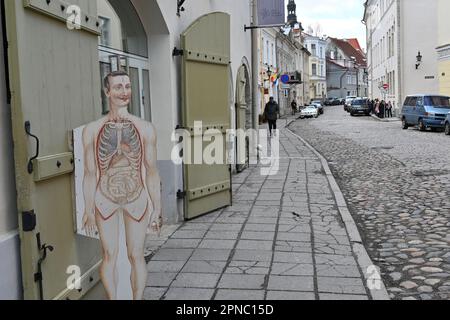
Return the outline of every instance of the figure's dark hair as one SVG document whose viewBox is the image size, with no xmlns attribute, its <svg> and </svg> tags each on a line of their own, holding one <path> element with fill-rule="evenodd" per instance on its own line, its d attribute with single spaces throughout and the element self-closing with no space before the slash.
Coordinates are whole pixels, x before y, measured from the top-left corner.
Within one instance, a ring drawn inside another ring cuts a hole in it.
<svg viewBox="0 0 450 320">
<path fill-rule="evenodd" d="M 104 88 L 109 90 L 110 89 L 110 85 L 109 80 L 111 78 L 119 76 L 128 76 L 129 78 L 129 74 L 127 72 L 120 70 L 119 71 L 115 71 L 108 74 L 104 79 L 103 84 Z"/>
</svg>

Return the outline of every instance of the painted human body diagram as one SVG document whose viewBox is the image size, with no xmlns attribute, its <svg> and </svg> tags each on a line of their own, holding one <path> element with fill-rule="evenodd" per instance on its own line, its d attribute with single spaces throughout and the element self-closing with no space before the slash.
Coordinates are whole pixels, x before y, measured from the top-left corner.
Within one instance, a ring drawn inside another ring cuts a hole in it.
<svg viewBox="0 0 450 320">
<path fill-rule="evenodd" d="M 102 244 L 103 259 L 100 271 L 101 279 L 109 298 L 114 301 L 118 295 L 118 275 L 117 263 L 119 248 L 119 236 L 120 218 L 123 217 L 128 258 L 131 266 L 131 286 L 134 300 L 142 300 L 147 280 L 147 272 L 144 254 L 146 234 L 152 231 L 159 233 L 162 227 L 161 204 L 161 181 L 156 165 L 157 158 L 156 147 L 156 133 L 153 125 L 128 113 L 128 108 L 131 98 L 131 84 L 129 76 L 124 72 L 113 72 L 104 79 L 104 91 L 109 101 L 110 111 L 108 115 L 99 120 L 85 126 L 82 132 L 83 160 L 84 167 L 82 189 L 84 204 L 82 227 L 86 235 L 92 237 L 99 236 Z"/>
<path fill-rule="evenodd" d="M 148 196 L 148 192 L 144 192 L 144 183 L 142 179 L 142 152 L 143 148 L 140 136 L 134 124 L 128 120 L 121 120 L 117 122 L 108 121 L 101 129 L 95 149 L 100 176 L 95 201 L 96 209 L 103 219 L 107 220 L 111 217 L 120 209 L 131 218 L 138 222 L 143 219 L 151 201 Z"/>
</svg>

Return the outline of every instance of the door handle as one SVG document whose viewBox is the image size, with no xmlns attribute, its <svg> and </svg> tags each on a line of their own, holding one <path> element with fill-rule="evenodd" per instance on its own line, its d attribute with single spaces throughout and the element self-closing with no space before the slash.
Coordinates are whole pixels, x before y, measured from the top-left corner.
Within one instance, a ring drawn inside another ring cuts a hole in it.
<svg viewBox="0 0 450 320">
<path fill-rule="evenodd" d="M 36 141 L 36 152 L 35 156 L 30 159 L 28 163 L 28 173 L 31 174 L 32 174 L 34 170 L 33 165 L 33 161 L 39 157 L 39 151 L 40 143 L 39 138 L 31 133 L 31 125 L 30 121 L 26 121 L 25 124 L 25 131 L 27 135 L 35 139 Z"/>
</svg>

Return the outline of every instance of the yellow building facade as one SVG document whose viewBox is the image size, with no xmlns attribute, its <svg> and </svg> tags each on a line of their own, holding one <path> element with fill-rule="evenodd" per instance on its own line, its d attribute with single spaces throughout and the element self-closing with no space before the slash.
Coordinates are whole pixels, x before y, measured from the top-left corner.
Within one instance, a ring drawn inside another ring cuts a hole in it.
<svg viewBox="0 0 450 320">
<path fill-rule="evenodd" d="M 439 45 L 437 49 L 438 53 L 439 65 L 439 71 L 440 93 L 446 95 L 450 95 L 450 21 L 448 18 L 448 12 L 450 12 L 450 1 L 446 0 L 439 0 Z"/>
</svg>

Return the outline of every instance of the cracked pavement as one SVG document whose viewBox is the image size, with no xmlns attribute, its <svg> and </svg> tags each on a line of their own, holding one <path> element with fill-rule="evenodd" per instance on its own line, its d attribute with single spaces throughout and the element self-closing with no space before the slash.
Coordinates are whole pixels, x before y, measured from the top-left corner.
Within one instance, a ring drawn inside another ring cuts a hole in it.
<svg viewBox="0 0 450 320">
<path fill-rule="evenodd" d="M 233 178 L 233 206 L 184 223 L 175 229 L 166 232 L 166 239 L 149 239 L 147 243 L 148 263 L 148 283 L 144 297 L 149 300 L 353 300 L 367 300 L 373 298 L 366 284 L 365 276 L 354 251 L 323 167 L 319 158 L 293 134 L 284 129 L 287 120 L 280 120 L 280 168 L 277 174 L 272 176 L 261 176 L 259 166 L 251 167 Z"/>
</svg>

